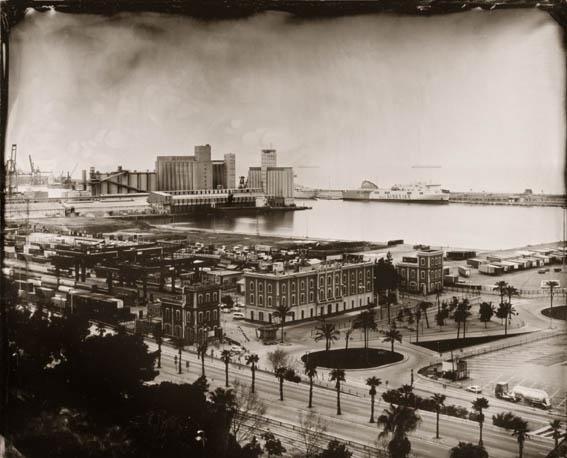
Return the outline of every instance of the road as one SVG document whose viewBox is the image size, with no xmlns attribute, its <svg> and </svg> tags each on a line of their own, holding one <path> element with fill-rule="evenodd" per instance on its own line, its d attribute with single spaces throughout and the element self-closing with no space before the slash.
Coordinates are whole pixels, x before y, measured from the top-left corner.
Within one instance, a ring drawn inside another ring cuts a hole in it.
<svg viewBox="0 0 567 458">
<path fill-rule="evenodd" d="M 328 425 L 328 432 L 343 440 L 349 440 L 371 445 L 375 443 L 379 430 L 375 425 L 369 424 L 369 399 L 342 393 L 341 400 L 343 415 L 336 416 L 336 394 L 334 390 L 316 387 L 314 391 L 314 410 L 326 420 Z M 478 442 L 478 423 L 444 416 L 440 419 L 441 439 L 435 440 L 435 413 L 419 411 L 422 420 L 416 432 L 409 434 L 413 449 L 417 456 L 448 456 L 450 449 L 460 441 Z M 279 401 L 279 388 L 277 380 L 273 375 L 259 371 L 256 375 L 256 385 L 259 396 L 267 405 L 266 415 L 280 421 L 299 425 L 299 413 L 307 413 L 308 385 L 303 383 L 297 384 L 286 382 L 284 386 L 284 402 Z M 163 346 L 162 369 L 156 381 L 192 382 L 200 375 L 201 367 L 196 355 L 184 351 L 183 360 L 190 360 L 190 371 L 183 367 L 183 375 L 177 375 L 172 358 L 178 353 L 172 348 Z M 491 456 L 505 458 L 517 456 L 517 443 L 509 432 L 492 426 L 489 419 L 485 424 L 483 437 L 485 446 Z M 216 386 L 224 386 L 224 363 L 206 357 L 206 374 L 213 390 Z M 552 442 L 546 439 L 537 438 L 526 442 L 524 454 L 525 458 L 546 456 L 553 446 Z M 251 374 L 248 367 L 237 369 L 237 365 L 231 364 L 229 371 L 229 380 L 237 380 L 250 384 Z M 377 395 L 377 410 L 378 415 L 386 406 Z M 152 350 L 156 349 L 155 344 L 148 342 Z"/>
</svg>

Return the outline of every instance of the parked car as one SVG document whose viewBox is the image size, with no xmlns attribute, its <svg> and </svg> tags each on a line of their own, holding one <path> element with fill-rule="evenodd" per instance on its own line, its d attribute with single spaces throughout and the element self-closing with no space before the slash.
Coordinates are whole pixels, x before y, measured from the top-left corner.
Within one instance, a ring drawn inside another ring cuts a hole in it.
<svg viewBox="0 0 567 458">
<path fill-rule="evenodd" d="M 466 386 L 465 390 L 470 392 L 478 394 L 482 393 L 482 390 L 480 386 L 476 385 L 472 385 L 467 387 Z"/>
<path fill-rule="evenodd" d="M 244 320 L 245 318 L 245 317 L 244 313 L 240 312 L 234 312 L 232 316 L 234 320 Z"/>
</svg>

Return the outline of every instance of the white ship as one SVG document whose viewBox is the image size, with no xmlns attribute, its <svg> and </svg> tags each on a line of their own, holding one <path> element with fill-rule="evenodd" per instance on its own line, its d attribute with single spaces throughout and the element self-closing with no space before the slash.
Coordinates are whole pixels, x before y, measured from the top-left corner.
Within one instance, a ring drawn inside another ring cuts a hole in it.
<svg viewBox="0 0 567 458">
<path fill-rule="evenodd" d="M 343 200 L 350 200 L 383 201 L 392 202 L 419 203 L 429 203 L 444 204 L 449 202 L 450 192 L 441 188 L 441 185 L 420 183 L 405 185 L 395 185 L 389 188 L 380 188 L 370 181 L 364 180 L 359 189 L 343 191 Z"/>
</svg>

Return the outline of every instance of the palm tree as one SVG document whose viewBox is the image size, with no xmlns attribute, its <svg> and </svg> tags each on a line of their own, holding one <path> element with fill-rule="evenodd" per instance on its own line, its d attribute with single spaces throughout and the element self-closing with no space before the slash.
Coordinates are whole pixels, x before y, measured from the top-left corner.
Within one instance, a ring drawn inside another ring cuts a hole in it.
<svg viewBox="0 0 567 458">
<path fill-rule="evenodd" d="M 284 343 L 284 328 L 287 314 L 291 311 L 291 306 L 286 304 L 279 303 L 274 309 L 272 316 L 280 319 L 281 335 L 281 343 Z"/>
<path fill-rule="evenodd" d="M 453 317 L 454 321 L 458 324 L 457 335 L 457 339 L 459 339 L 461 323 L 463 324 L 463 339 L 467 338 L 466 337 L 466 321 L 471 314 L 469 311 L 471 307 L 468 298 L 464 298 L 458 302 L 455 309 L 454 308 Z"/>
<path fill-rule="evenodd" d="M 153 327 L 152 332 L 153 336 L 158 346 L 158 350 L 157 367 L 158 369 L 161 368 L 161 348 L 163 341 L 163 333 L 161 323 L 158 323 Z"/>
<path fill-rule="evenodd" d="M 395 326 L 390 326 L 390 328 L 384 333 L 385 337 L 382 342 L 390 342 L 391 344 L 391 352 L 394 353 L 394 342 L 397 341 L 401 343 L 402 341 L 402 337 L 401 332 L 397 330 Z"/>
<path fill-rule="evenodd" d="M 371 408 L 370 423 L 375 423 L 374 416 L 375 397 L 377 393 L 376 387 L 382 384 L 382 383 L 381 379 L 374 376 L 373 376 L 366 379 L 366 385 L 370 386 L 369 394 L 371 398 Z"/>
<path fill-rule="evenodd" d="M 368 347 L 368 340 L 369 330 L 377 330 L 377 324 L 375 320 L 375 310 L 365 310 L 358 315 L 353 322 L 353 329 L 362 329 L 364 336 L 364 348 L 367 349 Z"/>
<path fill-rule="evenodd" d="M 312 408 L 313 388 L 313 379 L 317 374 L 317 367 L 314 360 L 308 355 L 306 355 L 304 361 L 304 371 L 305 375 L 309 378 L 309 399 L 308 408 Z"/>
<path fill-rule="evenodd" d="M 563 434 L 561 431 L 561 421 L 557 419 L 552 420 L 549 424 L 552 430 L 552 437 L 554 440 L 554 450 L 557 450 L 559 445 L 559 440 L 562 436 Z"/>
<path fill-rule="evenodd" d="M 497 318 L 503 319 L 505 328 L 505 335 L 507 335 L 508 325 L 512 315 L 516 315 L 516 312 L 509 302 L 502 302 L 496 311 Z"/>
<path fill-rule="evenodd" d="M 229 378 L 228 374 L 229 364 L 231 361 L 231 352 L 228 350 L 223 350 L 220 359 L 224 362 L 225 366 L 225 386 L 228 387 L 229 385 Z"/>
<path fill-rule="evenodd" d="M 514 430 L 512 434 L 517 440 L 519 448 L 519 458 L 523 458 L 523 452 L 525 440 L 529 438 L 528 433 L 529 432 L 526 421 L 521 420 L 514 426 Z"/>
<path fill-rule="evenodd" d="M 183 352 L 185 346 L 185 342 L 183 338 L 182 337 L 178 337 L 174 339 L 173 340 L 174 349 L 175 347 L 178 351 L 178 374 L 182 374 L 182 350 Z"/>
<path fill-rule="evenodd" d="M 421 309 L 417 308 L 414 313 L 416 324 L 416 343 L 420 342 L 419 341 L 419 326 L 422 314 Z"/>
<path fill-rule="evenodd" d="M 438 393 L 435 393 L 431 398 L 434 404 L 436 413 L 436 438 L 438 439 L 440 438 L 439 433 L 439 417 L 441 409 L 444 405 L 445 399 L 446 401 L 446 396 Z"/>
<path fill-rule="evenodd" d="M 482 435 L 483 429 L 484 415 L 482 411 L 489 407 L 489 403 L 487 399 L 483 397 L 475 399 L 472 403 L 473 410 L 478 411 L 478 420 L 480 429 L 479 444 L 481 447 L 483 444 Z"/>
<path fill-rule="evenodd" d="M 280 397 L 280 401 L 284 401 L 283 394 L 283 386 L 284 380 L 292 381 L 296 383 L 300 382 L 300 378 L 293 369 L 285 366 L 281 366 L 275 369 L 275 376 L 279 379 Z"/>
<path fill-rule="evenodd" d="M 350 328 L 345 331 L 345 351 L 348 351 L 348 346 L 351 334 L 353 333 L 353 329 L 351 328 Z"/>
<path fill-rule="evenodd" d="M 205 374 L 205 358 L 207 351 L 208 347 L 208 343 L 205 337 L 197 346 L 197 354 L 199 358 L 200 356 L 201 362 L 202 375 L 204 378 Z"/>
<path fill-rule="evenodd" d="M 504 291 L 506 295 L 508 297 L 508 301 L 511 305 L 512 296 L 517 296 L 519 295 L 519 291 L 513 286 L 511 285 L 509 285 L 505 287 Z"/>
<path fill-rule="evenodd" d="M 340 394 L 341 382 L 345 382 L 345 371 L 342 369 L 336 368 L 331 370 L 330 375 L 330 380 L 336 382 L 335 385 L 337 393 L 337 415 L 341 415 Z"/>
<path fill-rule="evenodd" d="M 411 445 L 407 437 L 407 433 L 415 430 L 421 418 L 416 413 L 415 409 L 405 406 L 391 404 L 389 409 L 385 409 L 383 414 L 378 417 L 377 422 L 379 426 L 383 425 L 383 430 L 379 433 L 379 437 L 383 437 L 386 435 L 391 434 L 393 437 L 388 446 L 391 458 L 406 458 L 411 451 Z"/>
<path fill-rule="evenodd" d="M 429 321 L 428 322 L 428 317 L 427 310 L 434 305 L 431 302 L 423 301 L 418 304 L 418 308 L 422 313 L 424 316 L 426 321 L 426 325 L 428 329 L 430 328 Z M 439 302 L 439 292 L 437 292 L 438 304 Z"/>
<path fill-rule="evenodd" d="M 254 393 L 255 391 L 255 374 L 258 362 L 259 362 L 259 358 L 257 354 L 251 354 L 246 357 L 246 365 L 250 364 L 251 368 L 252 375 L 251 392 Z"/>
<path fill-rule="evenodd" d="M 316 332 L 314 339 L 317 342 L 325 338 L 326 345 L 325 346 L 325 351 L 328 352 L 333 341 L 339 340 L 340 332 L 336 328 L 334 324 L 321 321 L 319 326 L 315 328 Z"/>
<path fill-rule="evenodd" d="M 550 291 L 550 307 L 552 310 L 553 306 L 553 301 L 554 293 L 554 289 L 559 286 L 559 282 L 555 280 L 549 280 L 545 282 L 545 285 L 549 287 Z"/>
<path fill-rule="evenodd" d="M 506 294 L 506 288 L 508 285 L 507 281 L 501 280 L 494 285 L 493 290 L 498 290 L 500 295 L 500 302 L 503 303 L 504 301 L 504 297 Z"/>
</svg>

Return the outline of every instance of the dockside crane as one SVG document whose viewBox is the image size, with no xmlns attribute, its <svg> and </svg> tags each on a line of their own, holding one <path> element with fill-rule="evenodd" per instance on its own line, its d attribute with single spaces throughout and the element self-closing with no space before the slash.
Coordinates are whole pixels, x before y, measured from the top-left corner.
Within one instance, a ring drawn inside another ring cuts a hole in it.
<svg viewBox="0 0 567 458">
<path fill-rule="evenodd" d="M 8 196 L 14 195 L 17 191 L 17 171 L 16 167 L 17 145 L 12 143 L 12 145 L 10 156 L 5 165 L 6 175 L 6 191 Z"/>
</svg>

